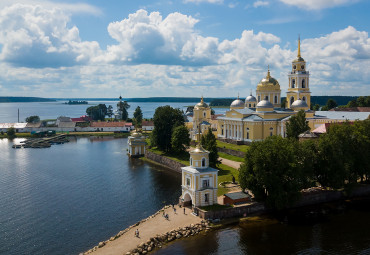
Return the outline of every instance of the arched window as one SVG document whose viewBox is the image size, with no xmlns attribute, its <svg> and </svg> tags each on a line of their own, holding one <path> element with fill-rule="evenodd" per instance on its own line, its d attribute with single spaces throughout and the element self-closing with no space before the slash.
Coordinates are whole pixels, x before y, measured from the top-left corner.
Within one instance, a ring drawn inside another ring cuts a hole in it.
<svg viewBox="0 0 370 255">
<path fill-rule="evenodd" d="M 258 96 L 258 102 L 260 102 L 260 96 Z"/>
<path fill-rule="evenodd" d="M 302 100 L 305 101 L 306 101 L 306 97 L 302 97 Z"/>
<path fill-rule="evenodd" d="M 190 165 L 192 166 L 193 165 L 193 161 L 191 157 L 190 159 Z"/>
<path fill-rule="evenodd" d="M 246 128 L 247 136 L 246 138 L 249 139 L 249 128 Z"/>
<path fill-rule="evenodd" d="M 202 167 L 205 167 L 206 159 L 204 158 L 202 158 Z"/>
<path fill-rule="evenodd" d="M 206 112 L 205 113 L 204 111 L 203 116 L 206 117 Z"/>
<path fill-rule="evenodd" d="M 249 104 L 249 109 L 251 106 L 251 104 Z"/>
<path fill-rule="evenodd" d="M 292 79 L 292 88 L 295 88 L 295 79 Z"/>
<path fill-rule="evenodd" d="M 290 100 L 290 107 L 292 105 L 294 101 L 294 97 L 291 97 Z"/>
<path fill-rule="evenodd" d="M 305 79 L 303 79 L 302 82 L 302 88 L 305 88 Z"/>
<path fill-rule="evenodd" d="M 274 98 L 274 103 L 277 104 L 277 99 L 278 101 L 276 94 Z"/>
<path fill-rule="evenodd" d="M 265 96 L 265 100 L 269 101 L 267 100 L 269 100 L 268 96 Z"/>
<path fill-rule="evenodd" d="M 274 135 L 273 134 L 273 128 L 271 126 L 270 131 L 270 136 Z"/>
</svg>

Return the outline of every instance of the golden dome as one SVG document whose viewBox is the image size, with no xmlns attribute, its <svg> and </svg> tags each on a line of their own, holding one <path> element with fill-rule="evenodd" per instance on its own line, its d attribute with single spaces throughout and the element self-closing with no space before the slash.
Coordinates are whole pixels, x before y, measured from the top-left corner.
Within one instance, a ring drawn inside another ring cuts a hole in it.
<svg viewBox="0 0 370 255">
<path fill-rule="evenodd" d="M 209 107 L 208 104 L 205 103 L 203 99 L 203 95 L 201 98 L 201 102 L 195 105 L 194 109 L 207 108 Z"/>
<path fill-rule="evenodd" d="M 262 79 L 258 85 L 257 84 L 257 89 L 265 89 L 266 87 L 270 87 L 270 89 L 275 90 L 280 90 L 280 85 L 278 81 L 270 75 L 270 72 L 268 67 L 268 71 L 266 77 Z"/>
<path fill-rule="evenodd" d="M 141 137 L 141 134 L 135 131 L 135 132 L 131 134 L 131 136 L 137 138 Z"/>
<path fill-rule="evenodd" d="M 190 151 L 191 154 L 203 154 L 208 153 L 210 152 L 206 150 L 200 145 L 202 144 L 198 143 L 195 149 Z"/>
</svg>

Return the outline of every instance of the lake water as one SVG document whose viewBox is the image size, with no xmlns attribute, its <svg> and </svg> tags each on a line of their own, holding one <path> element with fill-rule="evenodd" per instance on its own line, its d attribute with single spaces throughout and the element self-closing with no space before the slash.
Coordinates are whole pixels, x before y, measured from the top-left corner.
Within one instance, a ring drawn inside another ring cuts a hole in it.
<svg viewBox="0 0 370 255">
<path fill-rule="evenodd" d="M 74 118 L 79 117 L 86 114 L 86 109 L 90 106 L 101 104 L 111 105 L 115 111 L 117 102 L 111 101 L 89 101 L 89 105 L 67 105 L 63 103 L 66 101 L 57 101 L 55 102 L 42 102 L 20 103 L 0 103 L 0 123 L 12 123 L 17 122 L 18 116 L 18 108 L 20 112 L 20 122 L 25 122 L 25 120 L 28 116 L 37 115 L 42 119 L 55 119 L 60 116 L 66 116 Z M 160 106 L 169 105 L 174 108 L 179 108 L 185 112 L 187 107 L 194 105 L 199 102 L 187 103 L 170 103 L 162 102 L 164 103 L 150 102 L 129 102 L 130 106 L 128 112 L 131 119 L 137 106 L 140 106 L 142 110 L 144 118 L 152 118 L 156 108 Z M 215 113 L 225 113 L 225 109 L 221 108 L 215 108 Z"/>
<path fill-rule="evenodd" d="M 89 249 L 136 222 L 151 215 L 165 205 L 177 202 L 181 192 L 181 175 L 138 159 L 129 159 L 126 153 L 128 139 L 98 138 L 77 138 L 68 143 L 44 149 L 11 149 L 12 142 L 0 138 L 0 255 L 38 254 L 76 254 Z M 283 224 L 274 220 L 260 224 L 244 223 L 172 243 L 153 254 L 159 255 L 166 254 L 184 254 L 188 255 L 201 254 L 364 254 L 370 254 L 370 202 L 366 202 L 365 207 L 353 208 L 329 216 L 323 221 L 306 225 L 304 220 L 297 224 Z M 20 139 L 13 141 L 19 143 Z"/>
<path fill-rule="evenodd" d="M 6 139 L 0 139 L 0 255 L 39 254 L 77 254 L 90 248 L 105 240 L 134 223 L 153 214 L 166 204 L 177 202 L 181 192 L 181 175 L 137 159 L 129 159 L 126 154 L 127 144 L 127 139 L 78 138 L 62 145 L 57 145 L 44 149 L 11 149 L 12 143 Z M 14 140 L 19 143 L 19 138 Z"/>
</svg>

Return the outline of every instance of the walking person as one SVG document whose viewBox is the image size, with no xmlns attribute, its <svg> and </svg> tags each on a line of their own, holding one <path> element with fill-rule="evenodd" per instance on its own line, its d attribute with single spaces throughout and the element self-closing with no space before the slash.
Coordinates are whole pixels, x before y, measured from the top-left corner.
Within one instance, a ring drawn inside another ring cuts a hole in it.
<svg viewBox="0 0 370 255">
<path fill-rule="evenodd" d="M 186 214 L 185 211 L 185 206 L 183 209 L 184 214 Z"/>
</svg>

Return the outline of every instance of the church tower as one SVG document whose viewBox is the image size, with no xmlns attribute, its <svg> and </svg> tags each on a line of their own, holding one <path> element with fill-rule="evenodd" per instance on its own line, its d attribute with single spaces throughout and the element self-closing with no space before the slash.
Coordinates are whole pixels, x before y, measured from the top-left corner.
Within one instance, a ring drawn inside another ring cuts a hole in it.
<svg viewBox="0 0 370 255">
<path fill-rule="evenodd" d="M 307 103 L 309 111 L 310 107 L 310 95 L 311 93 L 309 89 L 309 71 L 306 71 L 306 64 L 305 60 L 301 57 L 300 48 L 300 38 L 298 38 L 298 50 L 297 57 L 292 63 L 292 71 L 288 75 L 289 81 L 289 85 L 287 95 L 287 108 L 292 108 L 294 101 L 301 100 Z"/>
<path fill-rule="evenodd" d="M 202 147 L 199 142 L 195 149 L 190 151 L 190 165 L 182 168 L 182 194 L 180 198 L 180 203 L 184 206 L 206 206 L 210 205 L 217 204 L 218 175 L 218 170 L 211 167 L 209 167 L 209 152 Z"/>
</svg>

